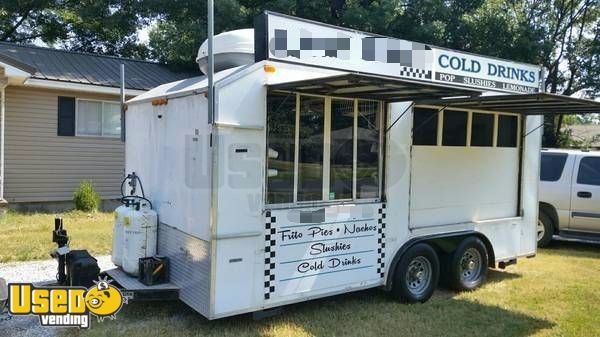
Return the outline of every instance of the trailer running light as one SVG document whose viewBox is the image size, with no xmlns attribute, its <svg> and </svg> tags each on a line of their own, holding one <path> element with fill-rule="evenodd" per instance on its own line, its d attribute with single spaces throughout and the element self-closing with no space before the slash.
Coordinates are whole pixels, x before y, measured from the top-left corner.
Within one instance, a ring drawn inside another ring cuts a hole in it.
<svg viewBox="0 0 600 337">
<path fill-rule="evenodd" d="M 152 104 L 153 106 L 164 105 L 168 104 L 168 99 L 166 98 L 160 98 L 162 99 L 158 99 L 152 100 Z"/>
<path fill-rule="evenodd" d="M 276 67 L 274 65 L 266 64 L 264 66 L 264 71 L 267 73 L 274 73 L 276 71 Z"/>
</svg>

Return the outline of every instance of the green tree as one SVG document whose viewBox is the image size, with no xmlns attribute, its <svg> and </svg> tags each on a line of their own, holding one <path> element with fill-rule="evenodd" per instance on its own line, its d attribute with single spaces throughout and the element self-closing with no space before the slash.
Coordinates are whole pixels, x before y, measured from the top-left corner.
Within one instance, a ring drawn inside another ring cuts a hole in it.
<svg viewBox="0 0 600 337">
<path fill-rule="evenodd" d="M 20 43 L 31 43 L 39 41 L 62 48 L 71 50 L 143 58 L 148 56 L 147 47 L 138 43 L 136 32 L 140 25 L 144 23 L 146 18 L 143 1 L 139 0 L 0 0 L 0 41 L 6 41 Z"/>
</svg>

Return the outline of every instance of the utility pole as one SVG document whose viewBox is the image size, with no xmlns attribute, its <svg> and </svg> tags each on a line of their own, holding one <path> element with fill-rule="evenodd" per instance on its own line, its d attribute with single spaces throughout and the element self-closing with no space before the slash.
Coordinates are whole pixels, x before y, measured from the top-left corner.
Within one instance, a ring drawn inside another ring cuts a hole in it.
<svg viewBox="0 0 600 337">
<path fill-rule="evenodd" d="M 214 84 L 213 80 L 214 66 L 213 40 L 214 30 L 214 0 L 208 0 L 208 35 L 207 39 L 208 45 L 208 75 L 207 73 L 208 81 L 208 119 L 209 123 L 214 123 L 215 116 L 214 113 L 214 103 L 215 99 L 214 94 Z"/>
</svg>

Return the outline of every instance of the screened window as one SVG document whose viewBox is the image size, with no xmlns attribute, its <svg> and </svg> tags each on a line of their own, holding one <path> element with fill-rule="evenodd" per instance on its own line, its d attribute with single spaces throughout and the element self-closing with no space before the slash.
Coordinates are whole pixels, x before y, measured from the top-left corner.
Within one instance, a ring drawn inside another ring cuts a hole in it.
<svg viewBox="0 0 600 337">
<path fill-rule="evenodd" d="M 471 146 L 485 147 L 489 147 L 493 146 L 494 122 L 494 114 L 477 113 L 473 113 L 472 116 L 471 142 Z"/>
<path fill-rule="evenodd" d="M 421 108 L 415 107 L 413 111 L 413 145 L 437 145 L 438 113 L 438 109 Z"/>
<path fill-rule="evenodd" d="M 324 113 L 325 101 L 323 97 L 300 96 L 299 127 L 299 149 L 298 172 L 298 201 L 311 201 L 323 199 L 323 157 L 324 135 Z"/>
<path fill-rule="evenodd" d="M 358 101 L 357 139 L 357 174 L 356 189 L 358 198 L 376 198 L 379 194 L 379 178 L 380 120 L 381 116 L 379 102 L 369 101 Z"/>
<path fill-rule="evenodd" d="M 315 201 L 346 200 L 379 198 L 380 194 L 380 165 L 381 129 L 383 112 L 379 102 L 353 99 L 329 98 L 279 92 L 272 92 L 267 95 L 267 184 L 266 202 L 270 204 Z"/>
<path fill-rule="evenodd" d="M 329 200 L 342 199 L 351 199 L 353 188 L 353 155 L 354 133 L 354 100 L 346 100 L 332 99 L 331 106 L 331 132 L 330 155 L 330 179 Z"/>
<path fill-rule="evenodd" d="M 580 184 L 600 186 L 600 157 L 585 157 L 581 159 L 578 174 L 577 183 Z"/>
<path fill-rule="evenodd" d="M 76 121 L 76 134 L 80 136 L 119 137 L 121 132 L 120 105 L 119 103 L 85 100 L 77 100 Z"/>
<path fill-rule="evenodd" d="M 296 102 L 296 96 L 293 94 L 279 94 L 275 93 L 270 95 L 267 104 L 267 146 L 268 150 L 267 157 L 268 176 L 267 181 L 267 199 L 268 203 L 293 203 L 294 191 L 295 130 Z"/>
<path fill-rule="evenodd" d="M 568 155 L 565 153 L 542 153 L 541 157 L 540 180 L 543 181 L 558 181 L 562 174 L 566 161 Z"/>
<path fill-rule="evenodd" d="M 442 145 L 447 146 L 466 146 L 468 113 L 463 111 L 445 110 L 443 114 L 443 122 L 442 141 Z"/>
<path fill-rule="evenodd" d="M 498 115 L 498 124 L 497 147 L 517 147 L 518 120 L 517 116 L 507 115 Z"/>
</svg>

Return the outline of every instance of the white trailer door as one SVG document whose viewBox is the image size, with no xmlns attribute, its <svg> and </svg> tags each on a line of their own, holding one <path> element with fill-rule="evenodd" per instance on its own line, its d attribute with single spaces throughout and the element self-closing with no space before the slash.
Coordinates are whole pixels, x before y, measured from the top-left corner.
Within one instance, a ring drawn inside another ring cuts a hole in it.
<svg viewBox="0 0 600 337">
<path fill-rule="evenodd" d="M 589 231 L 600 232 L 600 156 L 582 156 L 577 159 L 573 179 L 571 195 L 571 216 L 569 229 L 579 231 Z"/>
</svg>

